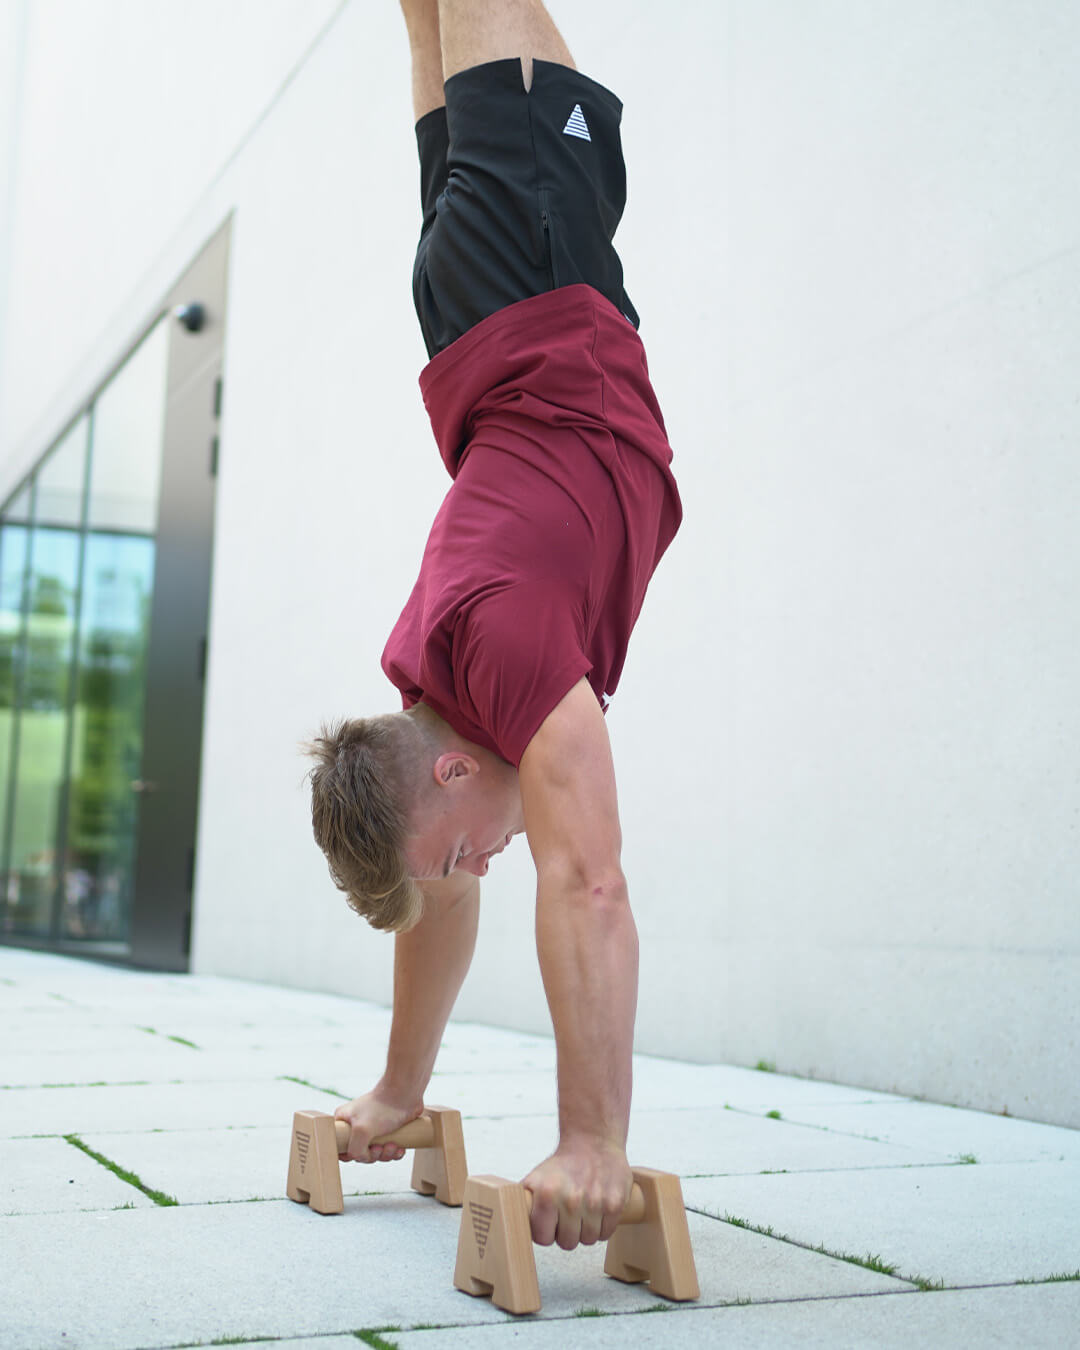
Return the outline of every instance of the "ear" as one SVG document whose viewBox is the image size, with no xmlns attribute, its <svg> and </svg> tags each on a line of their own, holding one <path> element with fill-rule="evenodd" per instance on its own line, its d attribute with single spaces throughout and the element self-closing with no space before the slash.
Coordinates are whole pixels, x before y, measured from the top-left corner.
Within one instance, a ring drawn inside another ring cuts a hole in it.
<svg viewBox="0 0 1080 1350">
<path fill-rule="evenodd" d="M 457 751 L 448 751 L 438 756 L 433 767 L 433 775 L 439 786 L 445 786 L 455 780 L 469 777 L 479 772 L 479 762 L 470 755 Z"/>
</svg>

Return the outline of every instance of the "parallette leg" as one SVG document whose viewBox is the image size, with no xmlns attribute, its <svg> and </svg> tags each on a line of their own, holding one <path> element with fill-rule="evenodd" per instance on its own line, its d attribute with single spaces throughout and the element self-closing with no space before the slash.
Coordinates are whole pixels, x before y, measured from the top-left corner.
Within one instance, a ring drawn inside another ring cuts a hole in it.
<svg viewBox="0 0 1080 1350">
<path fill-rule="evenodd" d="M 700 1293 L 679 1176 L 648 1169 L 634 1168 L 632 1174 L 644 1197 L 644 1216 L 637 1223 L 621 1223 L 607 1243 L 605 1273 L 618 1280 L 633 1283 L 648 1281 L 651 1291 L 665 1298 L 678 1301 L 698 1299 Z"/>
<path fill-rule="evenodd" d="M 538 1311 L 541 1305 L 529 1221 L 526 1193 L 520 1184 L 493 1176 L 475 1176 L 467 1179 L 454 1280 L 455 1287 L 473 1296 L 490 1296 L 494 1305 L 519 1315 Z"/>
<path fill-rule="evenodd" d="M 438 1107 L 426 1107 L 425 1112 L 431 1119 L 435 1131 L 432 1147 L 419 1147 L 415 1151 L 411 1182 L 412 1189 L 422 1194 L 431 1195 L 445 1205 L 456 1207 L 462 1204 L 467 1175 L 467 1164 L 460 1111 Z"/>
<path fill-rule="evenodd" d="M 288 1198 L 308 1204 L 317 1212 L 325 1214 L 342 1213 L 344 1208 L 334 1116 L 314 1111 L 301 1111 L 294 1113 L 286 1192 Z"/>
</svg>

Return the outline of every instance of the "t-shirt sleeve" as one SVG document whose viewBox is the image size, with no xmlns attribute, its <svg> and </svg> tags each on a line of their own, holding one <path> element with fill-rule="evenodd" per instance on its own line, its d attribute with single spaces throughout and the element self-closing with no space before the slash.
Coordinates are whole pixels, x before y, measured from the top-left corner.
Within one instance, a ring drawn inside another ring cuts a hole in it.
<svg viewBox="0 0 1080 1350">
<path fill-rule="evenodd" d="M 578 681 L 592 669 L 583 649 L 582 618 L 572 600 L 560 584 L 536 581 L 511 586 L 485 597 L 470 608 L 455 638 L 455 670 L 459 705 L 488 733 L 502 756 L 516 766 L 544 719 Z"/>
</svg>

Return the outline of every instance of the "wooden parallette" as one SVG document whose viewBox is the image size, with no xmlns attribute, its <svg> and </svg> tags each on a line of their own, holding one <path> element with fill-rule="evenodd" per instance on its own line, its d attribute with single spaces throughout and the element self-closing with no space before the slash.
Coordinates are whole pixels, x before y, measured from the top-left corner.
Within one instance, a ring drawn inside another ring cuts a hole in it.
<svg viewBox="0 0 1080 1350">
<path fill-rule="evenodd" d="M 454 1281 L 456 1288 L 475 1296 L 490 1296 L 495 1305 L 514 1314 L 537 1312 L 541 1306 L 529 1221 L 532 1196 L 522 1185 L 493 1176 L 475 1176 L 466 1183 Z M 632 1193 L 615 1232 L 608 1242 L 604 1273 L 627 1283 L 648 1282 L 653 1293 L 675 1301 L 696 1300 L 700 1294 L 679 1179 L 676 1175 L 635 1167 Z"/>
<path fill-rule="evenodd" d="M 344 1208 L 339 1156 L 348 1146 L 350 1128 L 347 1122 L 319 1111 L 302 1111 L 294 1113 L 286 1190 L 286 1196 L 324 1214 L 342 1213 Z M 415 1151 L 411 1188 L 450 1206 L 462 1205 L 467 1169 L 460 1113 L 454 1109 L 427 1106 L 422 1115 L 399 1129 L 371 1142 L 393 1143 Z"/>
</svg>

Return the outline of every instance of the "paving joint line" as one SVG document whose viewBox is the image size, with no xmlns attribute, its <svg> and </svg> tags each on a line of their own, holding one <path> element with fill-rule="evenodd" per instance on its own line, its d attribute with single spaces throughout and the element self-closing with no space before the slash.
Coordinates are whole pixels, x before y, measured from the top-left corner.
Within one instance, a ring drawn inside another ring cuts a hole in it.
<svg viewBox="0 0 1080 1350">
<path fill-rule="evenodd" d="M 100 1165 L 110 1171 L 120 1179 L 144 1194 L 158 1206 L 167 1207 L 177 1206 L 178 1202 L 175 1198 L 147 1186 L 137 1175 L 88 1146 L 76 1133 L 62 1135 L 67 1143 L 80 1150 Z"/>
</svg>

